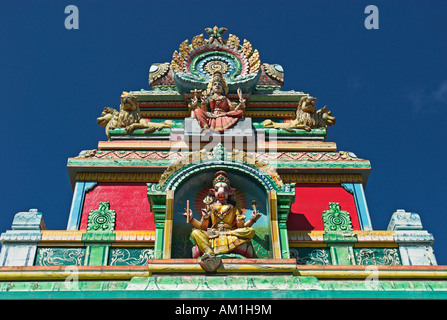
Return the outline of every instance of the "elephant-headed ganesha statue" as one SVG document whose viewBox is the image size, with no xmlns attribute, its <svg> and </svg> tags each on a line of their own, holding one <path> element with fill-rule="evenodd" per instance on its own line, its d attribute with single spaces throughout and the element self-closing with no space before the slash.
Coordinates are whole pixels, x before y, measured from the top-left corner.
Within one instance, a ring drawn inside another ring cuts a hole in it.
<svg viewBox="0 0 447 320">
<path fill-rule="evenodd" d="M 218 171 L 215 175 L 213 182 L 213 187 L 209 191 L 209 195 L 204 199 L 205 207 L 201 212 L 202 215 L 200 221 L 193 218 L 193 213 L 188 204 L 186 209 L 184 215 L 189 223 L 194 227 L 191 237 L 196 245 L 194 249 L 201 257 L 201 265 L 206 270 L 218 268 L 221 262 L 219 255 L 231 253 L 240 253 L 242 248 L 246 252 L 245 256 L 251 257 L 247 250 L 250 245 L 250 240 L 255 236 L 255 231 L 251 226 L 262 216 L 256 208 L 256 201 L 252 202 L 253 211 L 250 219 L 246 222 L 246 218 L 236 206 L 234 198 L 234 189 L 231 188 L 230 181 L 225 171 Z"/>
</svg>

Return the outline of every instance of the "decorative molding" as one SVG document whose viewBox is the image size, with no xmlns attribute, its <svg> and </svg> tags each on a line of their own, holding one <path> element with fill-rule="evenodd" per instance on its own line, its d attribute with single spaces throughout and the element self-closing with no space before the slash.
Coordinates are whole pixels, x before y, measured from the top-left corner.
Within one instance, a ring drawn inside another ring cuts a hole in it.
<svg viewBox="0 0 447 320">
<path fill-rule="evenodd" d="M 148 265 L 148 259 L 155 259 L 155 253 L 153 248 L 111 248 L 109 258 L 109 265 L 114 266 L 128 266 L 135 265 L 137 266 Z"/>
<path fill-rule="evenodd" d="M 120 230 L 118 231 L 114 231 L 115 235 L 115 242 L 119 242 L 120 244 L 128 242 L 154 242 L 155 240 L 155 231 L 149 230 L 151 231 L 143 230 Z"/>
<path fill-rule="evenodd" d="M 87 233 L 86 230 L 43 230 L 41 240 L 38 245 L 41 246 L 78 246 L 83 244 L 84 234 Z M 155 230 L 116 230 L 112 232 L 113 236 L 111 236 L 114 240 L 112 246 L 153 246 L 155 239 Z"/>
<path fill-rule="evenodd" d="M 73 245 L 78 245 L 82 241 L 82 237 L 85 232 L 81 230 L 46 230 L 42 232 L 42 237 L 41 241 L 39 245 L 50 243 L 54 246 L 54 243 L 61 243 L 66 246 Z"/>
<path fill-rule="evenodd" d="M 358 265 L 401 265 L 402 263 L 399 254 L 399 248 L 354 248 L 354 253 L 357 266 Z"/>
<path fill-rule="evenodd" d="M 311 174 L 289 173 L 280 173 L 282 180 L 286 183 L 347 183 L 345 182 L 354 183 L 363 183 L 362 175 L 358 174 Z"/>
<path fill-rule="evenodd" d="M 144 183 L 153 182 L 158 182 L 162 172 L 140 173 L 106 172 L 81 172 L 76 174 L 76 181 L 86 181 L 109 182 L 146 182 Z"/>
<path fill-rule="evenodd" d="M 49 247 L 45 248 L 40 246 L 37 251 L 35 265 L 38 266 L 79 266 L 83 265 L 85 254 L 85 248 L 59 248 Z"/>
<path fill-rule="evenodd" d="M 244 115 L 246 116 L 244 117 L 259 118 L 282 118 L 292 119 L 296 117 L 296 109 L 294 110 L 289 110 L 291 111 L 286 110 L 280 111 L 276 110 L 245 110 Z"/>
<path fill-rule="evenodd" d="M 145 150 L 131 150 L 124 149 L 120 150 L 89 150 L 72 159 L 114 159 L 145 160 L 156 161 L 163 160 L 178 160 L 186 156 L 190 156 L 191 152 L 153 150 L 149 151 Z M 276 151 L 274 152 L 247 152 L 257 159 L 268 161 L 277 161 L 286 163 L 289 161 L 323 161 L 340 162 L 344 161 L 349 162 L 361 162 L 370 161 L 345 156 L 346 152 L 310 151 L 299 151 L 295 152 L 287 151 Z M 361 175 L 357 174 L 344 174 L 340 175 L 328 174 L 321 177 L 327 176 L 329 180 L 331 176 L 345 176 L 344 182 L 361 182 Z M 322 147 L 326 146 L 332 148 L 332 144 L 313 142 L 306 142 L 300 143 L 305 148 Z M 303 177 L 309 176 L 310 177 L 315 175 L 303 174 Z M 235 151 L 239 153 L 244 151 Z"/>
<path fill-rule="evenodd" d="M 329 249 L 325 248 L 303 248 L 295 247 L 290 249 L 290 257 L 296 259 L 298 265 L 331 265 L 331 259 Z"/>
<path fill-rule="evenodd" d="M 350 217 L 349 213 L 346 211 L 341 211 L 340 204 L 338 203 L 329 203 L 329 210 L 324 210 L 322 216 L 324 228 L 325 232 L 348 232 L 353 231 L 352 223 Z"/>
<path fill-rule="evenodd" d="M 299 105 L 299 101 L 303 95 L 299 97 L 298 97 L 296 101 L 286 102 L 288 101 L 252 101 L 247 104 L 246 110 L 255 109 L 253 110 L 262 109 L 274 109 L 278 110 L 279 109 L 282 111 L 293 111 L 296 117 L 296 109 L 297 109 Z M 255 95 L 250 95 L 250 100 Z"/>
<path fill-rule="evenodd" d="M 359 242 L 372 242 L 383 243 L 387 242 L 390 243 L 394 243 L 394 232 L 392 231 L 354 231 L 354 232 L 357 236 L 358 243 Z"/>
<path fill-rule="evenodd" d="M 165 190 L 175 189 L 176 186 L 190 175 L 196 173 L 199 168 L 202 170 L 212 166 L 215 170 L 218 167 L 240 171 L 251 176 L 262 184 L 266 190 L 280 190 L 286 187 L 283 183 L 280 177 L 274 168 L 270 166 L 265 161 L 257 159 L 255 154 L 247 152 L 236 150 L 229 152 L 220 143 L 213 148 L 212 153 L 203 149 L 199 151 L 187 154 L 167 168 L 161 176 L 157 188 Z"/>
<path fill-rule="evenodd" d="M 432 245 L 434 241 L 434 238 L 432 234 L 427 232 L 426 230 L 414 230 L 416 231 L 408 230 L 409 231 L 404 230 L 394 231 L 394 237 L 395 241 L 402 244 L 406 244 L 411 245 L 413 246 L 417 244 Z"/>
<path fill-rule="evenodd" d="M 144 113 L 146 109 L 152 109 L 146 111 L 154 111 L 154 109 L 164 108 L 165 109 L 169 109 L 169 111 L 173 111 L 171 109 L 175 108 L 182 109 L 186 109 L 187 105 L 184 101 L 177 101 L 179 102 L 173 101 L 164 102 L 162 101 L 155 101 L 151 102 L 141 102 L 139 103 L 140 111 Z"/>
<path fill-rule="evenodd" d="M 189 111 L 187 110 L 157 110 L 149 111 L 143 110 L 139 112 L 143 118 L 185 118 L 190 116 L 191 115 Z"/>
</svg>

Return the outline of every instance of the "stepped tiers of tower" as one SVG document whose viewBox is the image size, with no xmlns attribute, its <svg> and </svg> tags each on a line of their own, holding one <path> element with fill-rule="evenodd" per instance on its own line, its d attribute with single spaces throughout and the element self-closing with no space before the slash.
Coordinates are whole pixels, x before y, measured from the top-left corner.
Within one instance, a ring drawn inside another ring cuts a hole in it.
<svg viewBox="0 0 447 320">
<path fill-rule="evenodd" d="M 153 299 L 186 297 L 196 299 L 249 298 L 261 299 L 314 298 L 447 298 L 447 267 L 437 265 L 433 249 L 434 236 L 424 229 L 419 214 L 398 208 L 391 215 L 387 230 L 374 230 L 365 192 L 371 169 L 371 161 L 355 156 L 357 152 L 338 150 L 336 143 L 327 138 L 336 125 L 337 101 L 329 102 L 330 108 L 306 92 L 283 90 L 285 71 L 281 65 L 264 61 L 261 54 L 250 41 L 231 34 L 224 27 L 214 27 L 181 43 L 166 62 L 152 64 L 149 69 L 149 88 L 116 93 L 116 106 L 98 106 L 97 122 L 106 132 L 95 150 L 75 150 L 67 165 L 73 196 L 69 213 L 60 213 L 67 217 L 67 230 L 48 230 L 44 221 L 45 214 L 36 209 L 15 214 L 11 228 L 0 235 L 0 298 L 51 298 L 56 296 L 76 299 L 89 298 L 138 298 Z"/>
</svg>

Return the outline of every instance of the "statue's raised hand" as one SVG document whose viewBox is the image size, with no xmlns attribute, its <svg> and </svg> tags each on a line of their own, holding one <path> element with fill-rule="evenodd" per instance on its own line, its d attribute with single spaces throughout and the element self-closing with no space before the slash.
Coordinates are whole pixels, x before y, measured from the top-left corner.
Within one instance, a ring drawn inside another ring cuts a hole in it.
<svg viewBox="0 0 447 320">
<path fill-rule="evenodd" d="M 181 214 L 186 217 L 187 222 L 190 223 L 192 221 L 193 217 L 193 213 L 191 209 L 190 208 L 188 213 L 186 208 L 185 207 L 185 212 Z"/>
</svg>

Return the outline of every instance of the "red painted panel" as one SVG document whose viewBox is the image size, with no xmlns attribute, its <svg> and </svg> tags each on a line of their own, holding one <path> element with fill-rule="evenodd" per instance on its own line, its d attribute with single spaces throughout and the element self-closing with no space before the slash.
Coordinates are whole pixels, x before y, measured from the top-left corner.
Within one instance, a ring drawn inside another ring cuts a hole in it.
<svg viewBox="0 0 447 320">
<path fill-rule="evenodd" d="M 324 230 L 322 219 L 322 212 L 329 209 L 328 202 L 336 202 L 340 204 L 341 210 L 349 212 L 354 230 L 360 230 L 358 215 L 353 195 L 347 191 L 339 184 L 297 184 L 295 188 L 295 200 L 291 207 L 291 211 L 288 218 L 288 230 Z"/>
<path fill-rule="evenodd" d="M 87 228 L 88 214 L 91 210 L 99 209 L 99 202 L 110 202 L 110 209 L 116 211 L 116 223 L 115 230 L 155 230 L 155 226 L 153 217 L 147 197 L 147 185 L 144 183 L 98 183 L 98 185 L 90 191 L 86 193 L 82 215 L 80 229 L 84 230 Z"/>
</svg>

